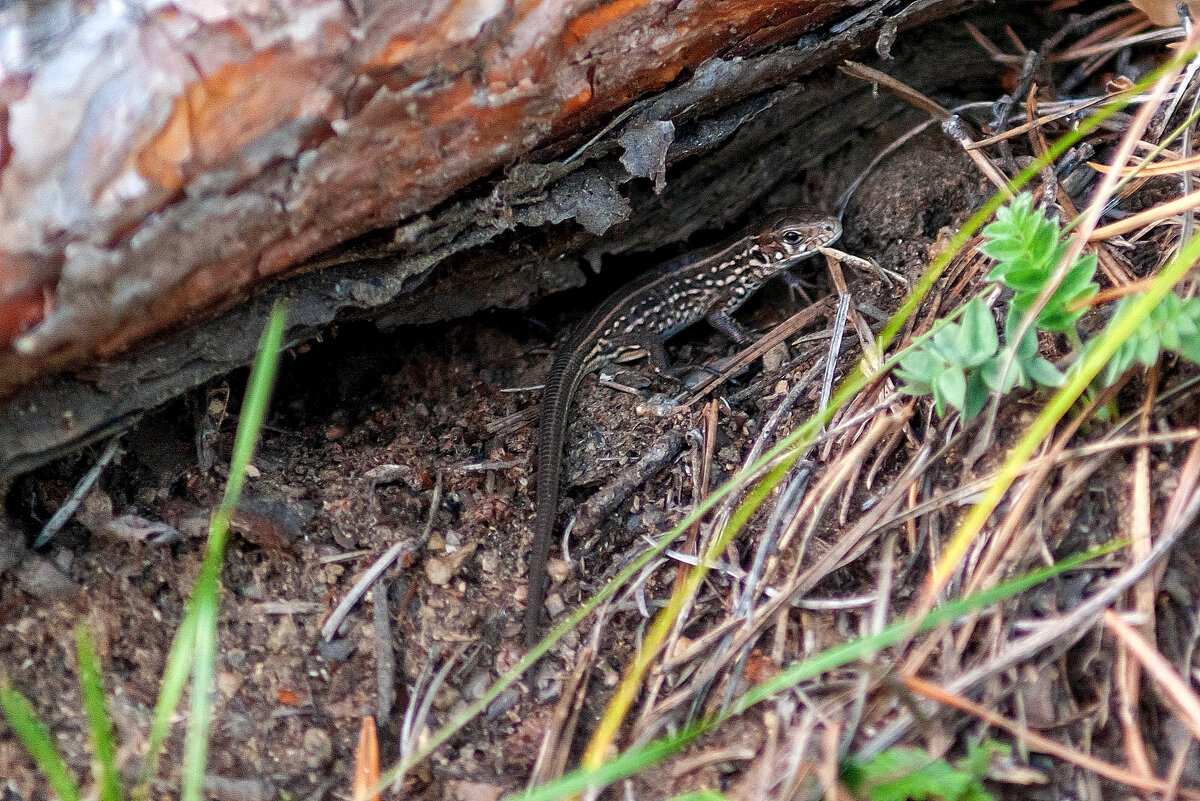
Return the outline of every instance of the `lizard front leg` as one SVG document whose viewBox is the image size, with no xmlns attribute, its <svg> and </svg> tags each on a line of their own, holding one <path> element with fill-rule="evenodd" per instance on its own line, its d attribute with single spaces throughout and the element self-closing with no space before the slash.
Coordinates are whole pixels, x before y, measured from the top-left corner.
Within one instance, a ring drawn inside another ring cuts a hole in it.
<svg viewBox="0 0 1200 801">
<path fill-rule="evenodd" d="M 724 335 L 738 345 L 743 347 L 751 343 L 754 337 L 726 312 L 719 309 L 707 313 L 705 319 L 715 330 Z"/>
</svg>

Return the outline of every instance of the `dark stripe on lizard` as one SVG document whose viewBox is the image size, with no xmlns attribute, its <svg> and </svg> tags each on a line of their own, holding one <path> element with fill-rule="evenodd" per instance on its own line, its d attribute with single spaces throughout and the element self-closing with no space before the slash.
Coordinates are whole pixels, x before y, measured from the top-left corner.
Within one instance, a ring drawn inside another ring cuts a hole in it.
<svg viewBox="0 0 1200 801">
<path fill-rule="evenodd" d="M 744 303 L 763 283 L 825 246 L 832 244 L 842 234 L 838 220 L 819 213 L 802 212 L 786 215 L 727 244 L 685 256 L 652 269 L 601 304 L 558 348 L 545 384 L 540 421 L 536 491 L 536 515 L 529 574 L 528 601 L 525 624 L 527 645 L 533 646 L 541 637 L 547 580 L 547 561 L 555 530 L 565 435 L 574 393 L 585 375 L 635 349 L 645 349 L 661 358 L 663 341 L 704 318 L 717 329 L 740 343 L 748 339 L 729 315 Z"/>
</svg>

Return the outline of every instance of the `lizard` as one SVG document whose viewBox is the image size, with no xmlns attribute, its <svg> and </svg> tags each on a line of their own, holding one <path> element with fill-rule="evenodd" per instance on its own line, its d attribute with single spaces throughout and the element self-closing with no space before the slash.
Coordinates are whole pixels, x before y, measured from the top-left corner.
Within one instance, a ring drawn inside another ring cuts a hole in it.
<svg viewBox="0 0 1200 801">
<path fill-rule="evenodd" d="M 572 400 L 583 377 L 604 365 L 613 363 L 645 350 L 660 367 L 667 364 L 663 342 L 702 319 L 740 345 L 751 339 L 730 315 L 770 279 L 840 238 L 842 227 L 837 219 L 819 212 L 806 210 L 775 217 L 768 224 L 748 229 L 733 240 L 668 261 L 644 273 L 595 309 L 557 348 L 546 382 L 542 401 L 537 456 L 535 524 L 530 561 L 525 626 L 527 647 L 535 645 L 541 637 L 547 580 L 547 564 L 557 516 L 564 446 Z"/>
</svg>

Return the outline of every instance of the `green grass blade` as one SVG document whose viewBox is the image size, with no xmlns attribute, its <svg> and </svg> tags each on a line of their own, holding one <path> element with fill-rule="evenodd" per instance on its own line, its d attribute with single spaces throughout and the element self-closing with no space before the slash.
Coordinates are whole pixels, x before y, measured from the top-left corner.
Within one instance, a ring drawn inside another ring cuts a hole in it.
<svg viewBox="0 0 1200 801">
<path fill-rule="evenodd" d="M 157 773 L 158 761 L 170 728 L 170 720 L 181 699 L 191 671 L 196 629 L 194 616 L 185 615 L 175 635 L 168 655 L 152 720 L 147 749 L 138 783 L 133 794 L 134 799 L 147 799 L 150 782 Z"/>
<path fill-rule="evenodd" d="M 808 658 L 786 669 L 774 678 L 752 688 L 737 699 L 724 714 L 696 721 L 684 727 L 677 733 L 624 753 L 594 770 L 579 769 L 524 794 L 507 797 L 524 801 L 550 801 L 577 794 L 588 788 L 598 789 L 633 775 L 681 751 L 700 736 L 758 703 L 794 687 L 800 682 L 870 655 L 911 635 L 914 625 L 908 620 L 899 620 L 872 636 L 854 639 Z M 1125 541 L 1110 543 L 1002 583 L 990 589 L 937 607 L 919 622 L 918 630 L 928 630 L 1015 595 L 1091 560 L 1125 546 Z"/>
<path fill-rule="evenodd" d="M 280 353 L 282 349 L 286 315 L 282 305 L 276 302 L 261 339 L 251 372 L 241 412 L 230 465 L 230 475 L 226 487 L 222 508 L 232 513 L 245 482 L 246 471 L 258 442 L 278 368 Z"/>
<path fill-rule="evenodd" d="M 629 751 L 594 769 L 579 768 L 555 780 L 539 786 L 523 794 L 506 796 L 502 801 L 549 801 L 577 796 L 586 790 L 603 788 L 661 762 L 668 757 L 678 753 L 705 731 L 705 721 L 695 721 L 681 728 L 679 732 L 653 741 L 639 748 Z"/>
<path fill-rule="evenodd" d="M 99 790 L 99 801 L 120 801 L 121 795 L 120 779 L 116 764 L 116 747 L 112 723 L 107 708 L 102 668 L 95 652 L 91 637 L 85 625 L 81 623 L 75 627 L 76 646 L 82 695 L 87 721 L 94 762 L 98 772 L 96 780 Z"/>
<path fill-rule="evenodd" d="M 206 765 L 208 737 L 212 713 L 212 699 L 210 691 L 215 668 L 217 629 L 217 609 L 219 601 L 219 580 L 223 551 L 212 547 L 213 537 L 210 529 L 210 560 L 207 556 L 205 568 L 194 589 L 195 648 L 193 652 L 191 709 L 184 741 L 182 799 L 186 801 L 200 801 L 203 797 L 203 784 Z M 228 517 L 219 525 L 228 531 Z M 214 529 L 217 519 L 220 515 L 214 515 Z"/>
<path fill-rule="evenodd" d="M 277 372 L 285 324 L 285 312 L 277 302 L 261 338 L 241 411 L 223 502 L 211 519 L 207 549 L 189 604 L 188 614 L 193 617 L 195 634 L 193 651 L 191 709 L 184 746 L 182 801 L 198 801 L 202 799 L 212 701 L 210 691 L 215 670 L 220 579 L 230 520 L 245 482 L 246 472 L 258 442 Z"/>
<path fill-rule="evenodd" d="M 245 481 L 246 471 L 254 452 L 266 413 L 282 347 L 286 316 L 281 304 L 276 304 L 262 336 L 247 388 L 231 459 L 230 474 L 221 505 L 212 515 L 204 560 L 169 653 L 151 728 L 148 749 L 134 798 L 147 799 L 149 784 L 156 774 L 161 750 L 169 733 L 170 719 L 180 702 L 189 677 L 194 680 L 188 729 L 185 736 L 182 798 L 197 801 L 201 796 L 206 761 L 208 727 L 211 720 L 211 699 L 208 692 L 215 669 L 217 611 L 219 600 L 220 576 L 230 519 Z"/>
<path fill-rule="evenodd" d="M 0 707 L 13 730 L 48 782 L 53 793 L 62 801 L 79 801 L 80 796 L 78 786 L 49 733 L 41 723 L 28 700 L 19 692 L 12 688 L 6 677 L 0 677 Z"/>
</svg>

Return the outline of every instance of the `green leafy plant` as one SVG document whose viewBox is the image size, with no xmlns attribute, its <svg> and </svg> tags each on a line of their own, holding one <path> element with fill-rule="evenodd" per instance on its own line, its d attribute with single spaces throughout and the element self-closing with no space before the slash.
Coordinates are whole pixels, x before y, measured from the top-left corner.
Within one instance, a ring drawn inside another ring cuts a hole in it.
<svg viewBox="0 0 1200 801">
<path fill-rule="evenodd" d="M 889 749 L 865 762 L 850 760 L 843 766 L 842 778 L 854 795 L 877 801 L 991 801 L 993 797 L 981 783 L 994 756 L 1009 754 L 1008 746 L 989 740 L 981 744 L 970 746 L 968 755 L 952 764 L 943 759 L 934 758 L 922 749 L 901 747 Z"/>
<path fill-rule="evenodd" d="M 960 322 L 940 321 L 931 336 L 915 347 L 899 361 L 896 374 L 902 381 L 901 392 L 916 396 L 933 395 L 937 415 L 945 415 L 947 407 L 958 409 L 968 421 L 983 408 L 991 391 L 1005 394 L 1015 387 L 1030 388 L 1035 384 L 1052 387 L 1061 385 L 1064 377 L 1054 366 L 1038 355 L 1036 331 L 1027 332 L 1015 348 L 1001 346 L 994 319 L 982 297 L 975 297 L 964 307 Z"/>
<path fill-rule="evenodd" d="M 1015 388 L 1058 387 L 1064 383 L 1065 375 L 1038 354 L 1038 332 L 1065 335 L 1076 351 L 1076 365 L 1092 350 L 1097 339 L 1081 342 L 1075 326 L 1097 291 L 1095 255 L 1078 258 L 1014 347 L 1021 325 L 1063 258 L 1067 247 L 1058 223 L 1033 206 L 1032 194 L 1022 193 L 996 212 L 996 220 L 982 230 L 985 240 L 978 250 L 997 262 L 986 278 L 1013 293 L 1007 304 L 1002 342 L 981 292 L 961 309 L 961 323 L 948 318 L 936 322 L 932 332 L 900 357 L 896 373 L 904 393 L 916 396 L 932 395 L 938 416 L 956 408 L 967 421 L 980 413 L 991 391 L 1002 396 Z M 1121 345 L 1093 384 L 1093 390 L 1111 385 L 1133 365 L 1154 366 L 1164 352 L 1171 352 L 1200 365 L 1200 297 L 1185 300 L 1169 292 Z M 1140 293 L 1121 298 L 1110 317 L 1109 327 L 1139 300 Z"/>
<path fill-rule="evenodd" d="M 1067 250 L 1058 222 L 1033 207 L 1033 195 L 1023 192 L 1010 203 L 997 209 L 995 221 L 982 230 L 985 241 L 979 250 L 997 262 L 986 278 L 1013 293 L 1007 304 L 1003 342 L 982 293 L 963 306 L 960 323 L 941 320 L 932 333 L 901 358 L 896 374 L 901 380 L 901 391 L 914 396 L 933 395 L 937 415 L 944 416 L 948 409 L 957 409 L 967 421 L 981 412 L 991 392 L 1002 396 L 1016 388 L 1061 387 L 1065 376 L 1038 353 L 1038 331 L 1065 335 L 1076 345 L 1079 341 L 1075 325 L 1084 312 L 1084 302 L 1099 290 L 1093 279 L 1097 265 L 1094 254 L 1076 260 L 1028 329 L 1020 333 L 1022 322 L 1044 289 Z"/>
<path fill-rule="evenodd" d="M 1031 193 L 1021 193 L 1007 205 L 998 209 L 995 221 L 983 229 L 984 242 L 979 251 L 998 262 L 986 277 L 988 281 L 999 283 L 1015 293 L 1010 301 L 1005 324 L 1006 336 L 1011 338 L 1042 291 L 1065 254 L 1067 246 L 1058 223 L 1034 207 Z M 1097 262 L 1094 254 L 1088 254 L 1074 262 L 1034 322 L 1034 328 L 1048 332 L 1066 334 L 1078 342 L 1075 325 L 1085 310 L 1084 302 L 1098 291 L 1099 287 L 1093 280 Z"/>
<path fill-rule="evenodd" d="M 911 395 L 932 395 L 938 416 L 944 415 L 948 406 L 961 410 L 968 419 L 981 411 L 988 395 L 988 387 L 984 380 L 984 367 L 996 360 L 1000 345 L 995 322 L 987 305 L 978 296 L 966 305 L 960 322 L 940 321 L 931 337 L 901 359 L 895 372 L 903 381 L 901 391 Z"/>
<path fill-rule="evenodd" d="M 1140 324 L 1133 335 L 1121 344 L 1097 380 L 1100 386 L 1109 386 L 1137 362 L 1149 368 L 1157 363 L 1163 351 L 1174 352 L 1194 363 L 1200 364 L 1200 297 L 1184 300 L 1174 293 L 1167 293 L 1163 299 Z M 1141 295 L 1129 295 L 1119 301 L 1113 313 L 1114 320 L 1126 313 Z"/>
</svg>

